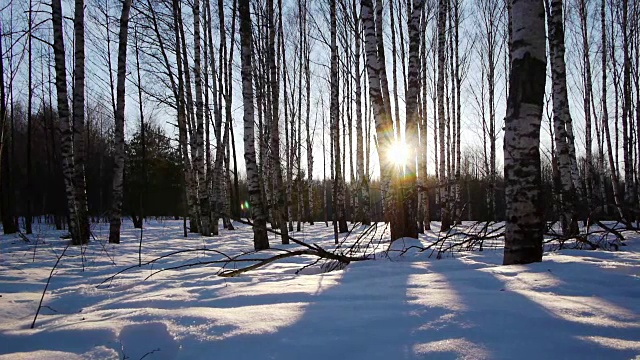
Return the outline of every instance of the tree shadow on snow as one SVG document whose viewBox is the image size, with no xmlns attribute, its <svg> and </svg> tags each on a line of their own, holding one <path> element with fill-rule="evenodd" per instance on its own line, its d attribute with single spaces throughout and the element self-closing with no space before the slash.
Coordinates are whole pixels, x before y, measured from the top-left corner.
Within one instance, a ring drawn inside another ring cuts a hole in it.
<svg viewBox="0 0 640 360">
<path fill-rule="evenodd" d="M 301 296 L 308 302 L 301 310 L 302 314 L 294 323 L 280 328 L 273 333 L 241 335 L 230 337 L 215 343 L 214 348 L 221 358 L 228 355 L 238 359 L 303 359 L 307 358 L 328 359 L 387 359 L 410 358 L 412 330 L 420 325 L 420 318 L 410 316 L 411 306 L 407 305 L 406 289 L 407 279 L 406 264 L 397 264 L 391 263 L 380 266 L 380 262 L 374 261 L 349 265 L 344 271 L 337 284 L 312 295 Z M 299 294 L 292 294 L 292 299 L 281 299 L 296 301 Z M 326 275 L 312 275 L 320 281 Z"/>
<path fill-rule="evenodd" d="M 570 287 L 547 270 L 544 263 L 521 267 L 494 267 L 464 262 L 461 258 L 439 260 L 389 262 L 385 260 L 352 264 L 344 270 L 337 284 L 313 295 L 293 293 L 290 299 L 270 296 L 261 299 L 273 304 L 285 301 L 305 301 L 300 317 L 272 332 L 230 336 L 214 343 L 215 352 L 222 357 L 228 355 L 238 359 L 301 359 L 305 358 L 374 359 L 449 359 L 458 358 L 479 359 L 538 358 L 542 357 L 567 358 L 586 353 L 593 358 L 631 358 L 637 355 L 638 315 L 597 296 L 588 299 L 579 288 Z M 524 284 L 533 283 L 520 288 L 516 286 L 521 280 Z M 515 283 L 511 278 L 523 275 Z M 611 310 L 602 310 L 609 303 Z M 320 280 L 325 275 L 315 275 Z M 544 285 L 535 286 L 538 281 Z"/>
<path fill-rule="evenodd" d="M 545 263 L 522 266 L 479 268 L 475 265 L 464 264 L 456 269 L 450 262 L 462 262 L 462 259 L 447 259 L 429 263 L 425 265 L 431 272 L 415 282 L 423 284 L 421 296 L 416 299 L 432 307 L 425 306 L 423 319 L 428 320 L 419 329 L 424 339 L 415 345 L 414 350 L 431 359 L 443 358 L 498 359 L 517 358 L 521 359 L 556 358 L 571 358 L 579 354 L 588 354 L 589 358 L 628 359 L 638 355 L 638 334 L 640 322 L 637 314 L 611 304 L 599 297 L 600 293 L 586 296 L 579 288 L 580 284 L 571 285 L 559 279 L 549 272 Z M 435 309 L 446 309 L 446 313 L 435 320 L 429 313 Z M 434 281 L 433 276 L 445 285 L 439 286 Z M 523 277 L 511 282 L 512 277 Z M 610 309 L 602 309 L 608 303 Z"/>
</svg>

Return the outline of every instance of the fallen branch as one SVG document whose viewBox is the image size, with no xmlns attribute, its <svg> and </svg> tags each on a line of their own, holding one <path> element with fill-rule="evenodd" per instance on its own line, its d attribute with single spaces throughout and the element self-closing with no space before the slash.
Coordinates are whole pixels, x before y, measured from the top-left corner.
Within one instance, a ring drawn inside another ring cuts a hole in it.
<svg viewBox="0 0 640 360">
<path fill-rule="evenodd" d="M 23 233 L 18 229 L 17 232 L 18 236 L 26 243 L 31 243 L 30 239 Z"/>
<path fill-rule="evenodd" d="M 233 277 L 241 274 L 264 266 L 275 261 L 290 257 L 304 255 L 315 255 L 309 250 L 299 250 L 283 254 L 276 255 L 266 259 L 260 260 L 255 264 L 240 269 L 234 270 L 228 270 L 218 273 L 219 276 L 224 277 Z"/>
<path fill-rule="evenodd" d="M 353 256 L 353 248 L 360 243 L 360 240 L 370 233 L 370 228 L 362 234 L 360 234 L 355 244 L 341 252 L 335 252 L 329 251 L 316 244 L 308 244 L 293 237 L 289 237 L 290 241 L 305 248 L 304 249 L 294 250 L 281 249 L 277 248 L 269 250 L 276 250 L 284 253 L 264 258 L 241 258 L 257 252 L 254 251 L 241 253 L 234 256 L 229 255 L 217 250 L 203 248 L 182 250 L 175 251 L 158 257 L 143 263 L 130 266 L 119 271 L 107 278 L 97 285 L 98 288 L 104 284 L 111 281 L 121 274 L 132 269 L 141 267 L 141 265 L 151 265 L 161 260 L 175 255 L 192 252 L 211 252 L 222 256 L 222 258 L 212 260 L 192 262 L 188 263 L 164 268 L 153 272 L 144 279 L 146 280 L 161 272 L 199 266 L 218 264 L 223 265 L 217 275 L 223 277 L 233 277 L 265 266 L 276 261 L 297 256 L 308 255 L 317 257 L 318 259 L 314 264 L 321 260 L 333 260 L 344 266 L 352 262 L 368 260 L 373 259 L 372 255 Z M 254 263 L 239 269 L 229 270 L 224 269 L 230 264 L 241 263 L 246 263 L 250 262 Z M 229 217 L 240 223 L 254 227 L 255 225 L 250 221 L 237 218 Z M 279 231 L 265 227 L 267 231 L 278 235 L 282 235 Z"/>
<path fill-rule="evenodd" d="M 141 265 L 149 265 L 155 263 L 155 262 L 168 257 L 182 253 L 197 252 L 203 251 L 204 252 L 213 252 L 225 256 L 229 259 L 232 259 L 222 252 L 216 250 L 210 249 L 198 248 L 200 249 L 192 249 L 180 250 L 169 253 L 153 259 L 146 262 Z M 98 288 L 105 283 L 113 280 L 117 276 L 131 269 L 141 267 L 137 264 L 132 266 L 127 267 L 117 272 L 111 276 L 107 278 L 97 285 Z"/>
<path fill-rule="evenodd" d="M 71 243 L 67 244 L 62 253 L 57 259 L 56 263 L 54 265 L 51 270 L 41 297 L 37 310 L 30 328 L 33 329 L 35 326 L 36 321 L 39 313 L 42 307 L 42 303 L 46 292 L 53 276 L 53 274 L 60 261 L 64 255 L 70 244 Z"/>
</svg>

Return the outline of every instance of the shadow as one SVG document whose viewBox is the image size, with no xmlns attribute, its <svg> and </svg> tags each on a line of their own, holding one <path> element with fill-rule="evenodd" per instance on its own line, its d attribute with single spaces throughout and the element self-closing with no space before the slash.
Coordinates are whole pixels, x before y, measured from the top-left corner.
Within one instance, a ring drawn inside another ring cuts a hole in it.
<svg viewBox="0 0 640 360">
<path fill-rule="evenodd" d="M 98 346 L 103 346 L 116 343 L 116 337 L 113 331 L 105 329 L 89 329 L 84 328 L 80 329 L 49 330 L 37 332 L 29 332 L 28 337 L 22 333 L 29 330 L 19 331 L 14 333 L 8 332 L 0 332 L 0 354 L 7 354 L 25 352 L 31 352 L 39 350 L 57 351 L 61 351 L 79 354 L 88 352 Z"/>
<path fill-rule="evenodd" d="M 596 307 L 607 302 L 597 297 L 592 297 L 591 304 L 578 303 L 585 297 L 568 298 L 573 290 L 577 295 L 580 284 L 569 285 L 565 291 L 566 284 L 547 271 L 548 264 L 543 263 L 524 266 L 502 266 L 479 268 L 479 263 L 465 261 L 459 258 L 431 262 L 428 267 L 434 274 L 438 274 L 458 299 L 450 299 L 462 305 L 457 308 L 442 304 L 435 304 L 435 308 L 449 310 L 435 321 L 428 316 L 419 330 L 423 339 L 414 346 L 415 352 L 431 359 L 444 358 L 538 359 L 542 356 L 556 358 L 573 358 L 580 354 L 589 354 L 589 358 L 628 359 L 637 355 L 640 348 L 639 336 L 640 324 L 636 308 L 634 313 L 625 309 L 600 310 Z M 442 301 L 442 295 L 428 293 L 433 291 L 429 276 L 412 280 L 423 287 L 422 302 Z"/>
<path fill-rule="evenodd" d="M 589 299 L 580 283 L 568 283 L 548 271 L 549 264 L 542 263 L 525 266 L 499 266 L 500 253 L 486 253 L 439 260 L 428 260 L 423 256 L 355 263 L 344 270 L 320 275 L 291 277 L 278 281 L 240 281 L 207 290 L 205 284 L 188 290 L 197 297 L 185 304 L 192 307 L 177 308 L 169 302 L 149 302 L 148 306 L 161 308 L 138 320 L 152 321 L 160 316 L 180 335 L 178 358 L 290 359 L 317 358 L 360 359 L 511 359 L 536 359 L 541 357 L 570 358 L 587 353 L 592 358 L 634 358 L 639 350 L 637 305 L 625 308 L 602 295 L 604 288 Z M 589 265 L 576 265 L 574 271 L 589 272 Z M 310 281 L 316 283 L 315 292 L 309 285 Z M 565 264 L 553 268 L 565 269 Z"/>
<path fill-rule="evenodd" d="M 456 258 L 428 259 L 426 253 L 408 253 L 399 258 L 353 263 L 344 270 L 315 275 L 292 276 L 287 272 L 300 267 L 300 259 L 280 262 L 238 278 L 222 279 L 200 268 L 163 272 L 148 282 L 140 282 L 151 270 L 144 269 L 124 275 L 108 289 L 94 289 L 92 285 L 82 285 L 81 278 L 70 271 L 55 278 L 64 286 L 51 288 L 44 303 L 60 313 L 43 313 L 38 322 L 41 330 L 0 331 L 0 354 L 56 349 L 81 355 L 101 345 L 120 350 L 129 358 L 162 359 L 368 359 L 504 359 L 573 358 L 587 354 L 589 358 L 629 359 L 640 353 L 639 290 L 634 285 L 636 270 L 617 265 L 605 271 L 612 259 L 595 252 L 590 262 L 567 259 L 565 264 L 558 259 L 525 266 L 501 266 L 502 252 L 487 250 L 481 253 L 455 254 Z M 85 272 L 87 279 L 104 278 L 103 269 Z M 153 268 L 190 261 L 187 257 L 170 260 Z M 243 239 L 235 239 L 232 244 L 243 244 Z M 228 239 L 220 236 L 221 245 Z"/>
<path fill-rule="evenodd" d="M 628 262 L 612 256 L 615 254 L 625 254 L 622 252 L 592 251 L 574 250 L 566 257 L 572 260 L 579 256 L 581 261 L 572 261 L 562 264 L 562 271 L 553 271 L 552 275 L 565 283 L 561 290 L 567 295 L 584 292 L 584 284 L 588 284 L 593 294 L 619 307 L 628 309 L 640 313 L 640 290 L 640 286 L 629 286 L 629 282 L 637 282 L 640 275 L 640 267 L 638 267 L 638 260 Z"/>
<path fill-rule="evenodd" d="M 311 276 L 301 276 L 302 281 L 313 280 L 327 282 L 326 278 L 339 277 L 338 283 L 323 290 L 299 297 L 295 293 L 290 300 L 286 294 L 280 300 L 271 296 L 257 298 L 272 302 L 272 306 L 283 301 L 308 300 L 297 309 L 299 317 L 291 323 L 268 332 L 229 336 L 221 334 L 224 339 L 213 344 L 191 342 L 183 345 L 182 357 L 200 356 L 202 348 L 213 347 L 219 359 L 230 355 L 235 359 L 302 359 L 306 358 L 367 359 L 388 359 L 411 358 L 411 339 L 415 337 L 413 330 L 420 325 L 420 318 L 412 315 L 411 306 L 407 305 L 406 289 L 407 265 L 400 263 L 386 263 L 382 267 L 379 261 L 352 264 L 343 271 Z M 278 308 L 274 306 L 273 316 L 277 317 Z M 262 319 L 256 321 L 268 321 L 268 317 Z"/>
<path fill-rule="evenodd" d="M 179 348 L 172 335 L 168 332 L 166 324 L 159 322 L 153 322 L 149 323 L 141 323 L 124 326 L 120 332 L 119 337 L 122 347 L 122 353 L 131 359 L 141 359 L 146 356 L 152 359 L 163 360 L 176 359 Z"/>
</svg>

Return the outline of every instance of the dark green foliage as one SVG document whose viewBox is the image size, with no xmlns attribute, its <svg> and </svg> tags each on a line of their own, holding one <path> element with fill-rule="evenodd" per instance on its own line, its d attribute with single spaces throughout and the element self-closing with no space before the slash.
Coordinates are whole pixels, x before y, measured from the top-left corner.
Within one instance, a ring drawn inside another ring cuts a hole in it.
<svg viewBox="0 0 640 360">
<path fill-rule="evenodd" d="M 146 146 L 146 177 L 143 171 L 142 154 L 142 142 L 139 130 L 125 143 L 125 152 L 126 156 L 124 182 L 124 214 L 131 215 L 140 214 L 141 200 L 144 207 L 145 216 L 171 216 L 183 213 L 183 204 L 182 171 L 180 155 L 174 140 L 166 136 L 165 132 L 161 126 L 150 124 L 145 124 Z"/>
</svg>

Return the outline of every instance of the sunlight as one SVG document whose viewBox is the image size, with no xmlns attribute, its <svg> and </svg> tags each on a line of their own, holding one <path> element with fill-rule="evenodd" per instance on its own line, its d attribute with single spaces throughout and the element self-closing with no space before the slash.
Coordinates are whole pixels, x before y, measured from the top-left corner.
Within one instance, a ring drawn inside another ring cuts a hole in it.
<svg viewBox="0 0 640 360">
<path fill-rule="evenodd" d="M 395 141 L 389 148 L 387 154 L 387 158 L 389 162 L 394 164 L 400 167 L 402 167 L 407 164 L 409 155 L 409 150 L 407 145 L 403 142 L 399 141 Z"/>
</svg>

